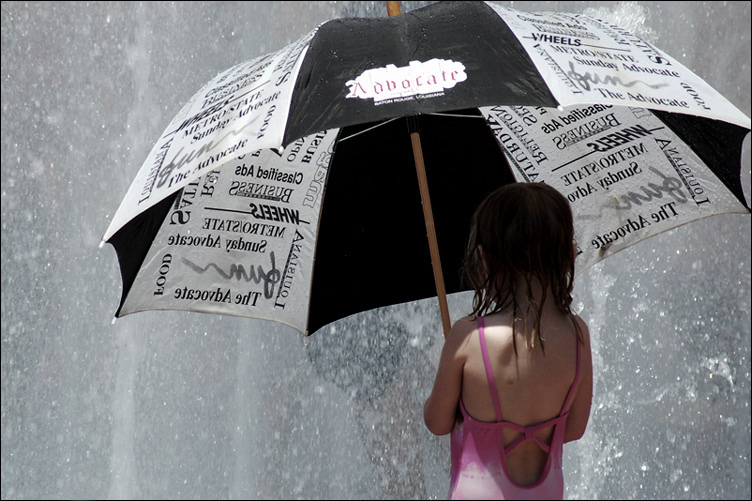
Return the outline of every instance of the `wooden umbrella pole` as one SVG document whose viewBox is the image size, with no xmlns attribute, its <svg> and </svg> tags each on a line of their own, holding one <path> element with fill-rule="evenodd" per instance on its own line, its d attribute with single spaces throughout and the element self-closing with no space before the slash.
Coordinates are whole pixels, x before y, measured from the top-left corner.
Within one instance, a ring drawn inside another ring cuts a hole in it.
<svg viewBox="0 0 752 501">
<path fill-rule="evenodd" d="M 429 243 L 429 247 L 437 293 L 444 331 L 445 338 L 451 329 L 451 324 L 442 269 L 430 198 L 427 179 L 421 145 L 420 134 L 416 131 L 410 133 L 415 162 L 418 178 L 425 222 Z"/>
<path fill-rule="evenodd" d="M 429 247 L 440 309 L 445 338 L 451 329 L 451 324 L 441 263 L 427 179 L 421 145 L 420 134 L 414 126 L 416 119 L 412 117 L 407 119 L 410 124 L 410 134 L 418 179 L 425 222 L 429 243 Z M 390 18 L 401 14 L 400 1 L 386 1 L 387 11 Z"/>
<path fill-rule="evenodd" d="M 398 1 L 386 1 L 387 10 L 389 17 L 400 15 L 401 11 L 400 6 L 400 2 Z"/>
</svg>

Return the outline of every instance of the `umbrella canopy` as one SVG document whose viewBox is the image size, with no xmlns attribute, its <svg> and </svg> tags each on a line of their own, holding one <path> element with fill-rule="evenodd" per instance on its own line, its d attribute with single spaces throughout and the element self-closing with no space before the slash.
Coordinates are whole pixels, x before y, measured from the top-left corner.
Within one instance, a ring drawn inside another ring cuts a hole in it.
<svg viewBox="0 0 752 501">
<path fill-rule="evenodd" d="M 530 14 L 480 2 L 443 2 L 399 16 L 381 19 L 334 19 L 282 50 L 238 65 L 215 77 L 186 104 L 154 146 L 104 236 L 116 249 L 123 278 L 123 295 L 116 317 L 143 310 L 173 309 L 246 316 L 282 322 L 308 334 L 334 320 L 368 309 L 435 296 L 434 269 L 442 269 L 448 294 L 464 290 L 459 274 L 470 218 L 477 204 L 496 187 L 515 181 L 548 183 L 560 190 L 572 203 L 579 247 L 578 272 L 643 239 L 697 219 L 728 212 L 750 213 L 740 182 L 741 146 L 751 121 L 703 81 L 665 53 L 625 31 L 581 14 Z M 424 159 L 436 230 L 436 253 L 432 259 L 414 161 Z"/>
</svg>

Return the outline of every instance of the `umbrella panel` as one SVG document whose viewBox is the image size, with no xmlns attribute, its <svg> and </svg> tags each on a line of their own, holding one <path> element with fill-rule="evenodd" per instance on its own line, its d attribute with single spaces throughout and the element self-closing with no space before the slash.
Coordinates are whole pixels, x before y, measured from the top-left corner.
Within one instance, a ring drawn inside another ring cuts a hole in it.
<svg viewBox="0 0 752 501">
<path fill-rule="evenodd" d="M 154 239 L 168 214 L 173 203 L 182 190 L 169 196 L 148 210 L 136 216 L 109 239 L 117 254 L 123 285 L 123 289 L 120 304 L 114 317 L 119 316 L 133 284 L 146 257 Z"/>
<path fill-rule="evenodd" d="M 405 119 L 396 119 L 363 134 L 351 136 L 376 125 L 368 124 L 343 128 L 330 169 L 320 220 L 312 287 L 308 331 L 312 332 L 333 321 L 361 311 L 437 296 L 436 292 L 408 127 Z M 493 135 L 477 110 L 464 110 L 452 116 L 421 115 L 419 125 L 447 294 L 467 290 L 460 278 L 471 215 L 481 200 L 497 187 L 514 181 L 511 171 Z"/>
<path fill-rule="evenodd" d="M 297 138 L 322 130 L 391 118 L 502 103 L 506 105 L 532 105 L 554 107 L 558 104 L 515 35 L 498 17 L 489 6 L 482 2 L 441 2 L 391 18 L 359 19 L 355 18 L 333 20 L 320 26 L 310 46 L 297 78 L 289 115 L 296 118 L 286 128 L 283 143 L 285 147 Z M 344 83 L 371 68 L 406 67 L 413 61 L 427 62 L 435 59 L 454 61 L 463 65 L 468 81 L 458 83 L 443 95 L 374 104 L 372 99 L 344 98 L 348 91 Z"/>
<path fill-rule="evenodd" d="M 740 157 L 744 140 L 749 130 L 734 124 L 702 117 L 651 110 L 654 114 L 687 144 L 692 146 L 693 151 L 711 170 L 724 184 L 742 205 L 749 210 L 751 210 L 745 198 L 740 175 Z"/>
</svg>

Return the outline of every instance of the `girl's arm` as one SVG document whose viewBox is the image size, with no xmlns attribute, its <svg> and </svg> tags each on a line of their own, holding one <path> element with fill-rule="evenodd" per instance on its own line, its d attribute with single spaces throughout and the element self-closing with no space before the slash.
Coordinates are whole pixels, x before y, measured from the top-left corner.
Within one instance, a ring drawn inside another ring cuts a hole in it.
<svg viewBox="0 0 752 501">
<path fill-rule="evenodd" d="M 584 434 L 589 418 L 590 414 L 593 390 L 593 384 L 592 361 L 590 337 L 588 328 L 584 321 L 578 317 L 575 317 L 579 325 L 583 335 L 584 342 L 581 348 L 582 352 L 580 381 L 579 381 L 574 400 L 570 408 L 565 431 L 564 441 L 567 442 L 580 439 Z"/>
<path fill-rule="evenodd" d="M 424 406 L 424 421 L 429 431 L 437 435 L 444 435 L 451 432 L 455 423 L 462 385 L 463 370 L 466 358 L 464 349 L 471 334 L 476 329 L 476 321 L 466 318 L 455 323 L 445 341 L 432 391 Z"/>
</svg>

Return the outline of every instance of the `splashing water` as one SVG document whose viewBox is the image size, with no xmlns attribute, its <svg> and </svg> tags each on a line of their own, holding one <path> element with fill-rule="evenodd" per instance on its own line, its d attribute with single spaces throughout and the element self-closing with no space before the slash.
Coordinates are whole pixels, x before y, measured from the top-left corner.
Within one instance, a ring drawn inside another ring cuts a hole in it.
<svg viewBox="0 0 752 501">
<path fill-rule="evenodd" d="M 2 3 L 3 104 L 2 115 L 2 498 L 443 498 L 448 490 L 449 438 L 432 436 L 422 424 L 422 406 L 431 386 L 443 340 L 436 301 L 429 300 L 363 313 L 335 323 L 305 341 L 287 327 L 255 320 L 176 312 L 146 312 L 109 323 L 120 298 L 117 258 L 109 246 L 96 248 L 108 222 L 150 148 L 181 107 L 207 80 L 237 63 L 279 49 L 331 17 L 387 16 L 382 2 L 112 3 Z M 750 498 L 750 217 L 729 214 L 687 225 L 629 248 L 579 276 L 574 294 L 580 313 L 590 325 L 594 351 L 595 389 L 590 425 L 583 439 L 565 446 L 566 496 L 573 498 Z M 750 7 L 748 2 L 591 2 L 583 12 L 620 25 L 673 55 L 750 115 Z M 499 2 L 513 8 L 532 11 L 582 8 L 570 2 Z M 451 316 L 456 320 L 471 309 L 469 293 L 449 297 Z M 749 137 L 746 143 L 743 185 L 749 197 Z M 429 2 L 402 2 L 403 13 Z"/>
</svg>

